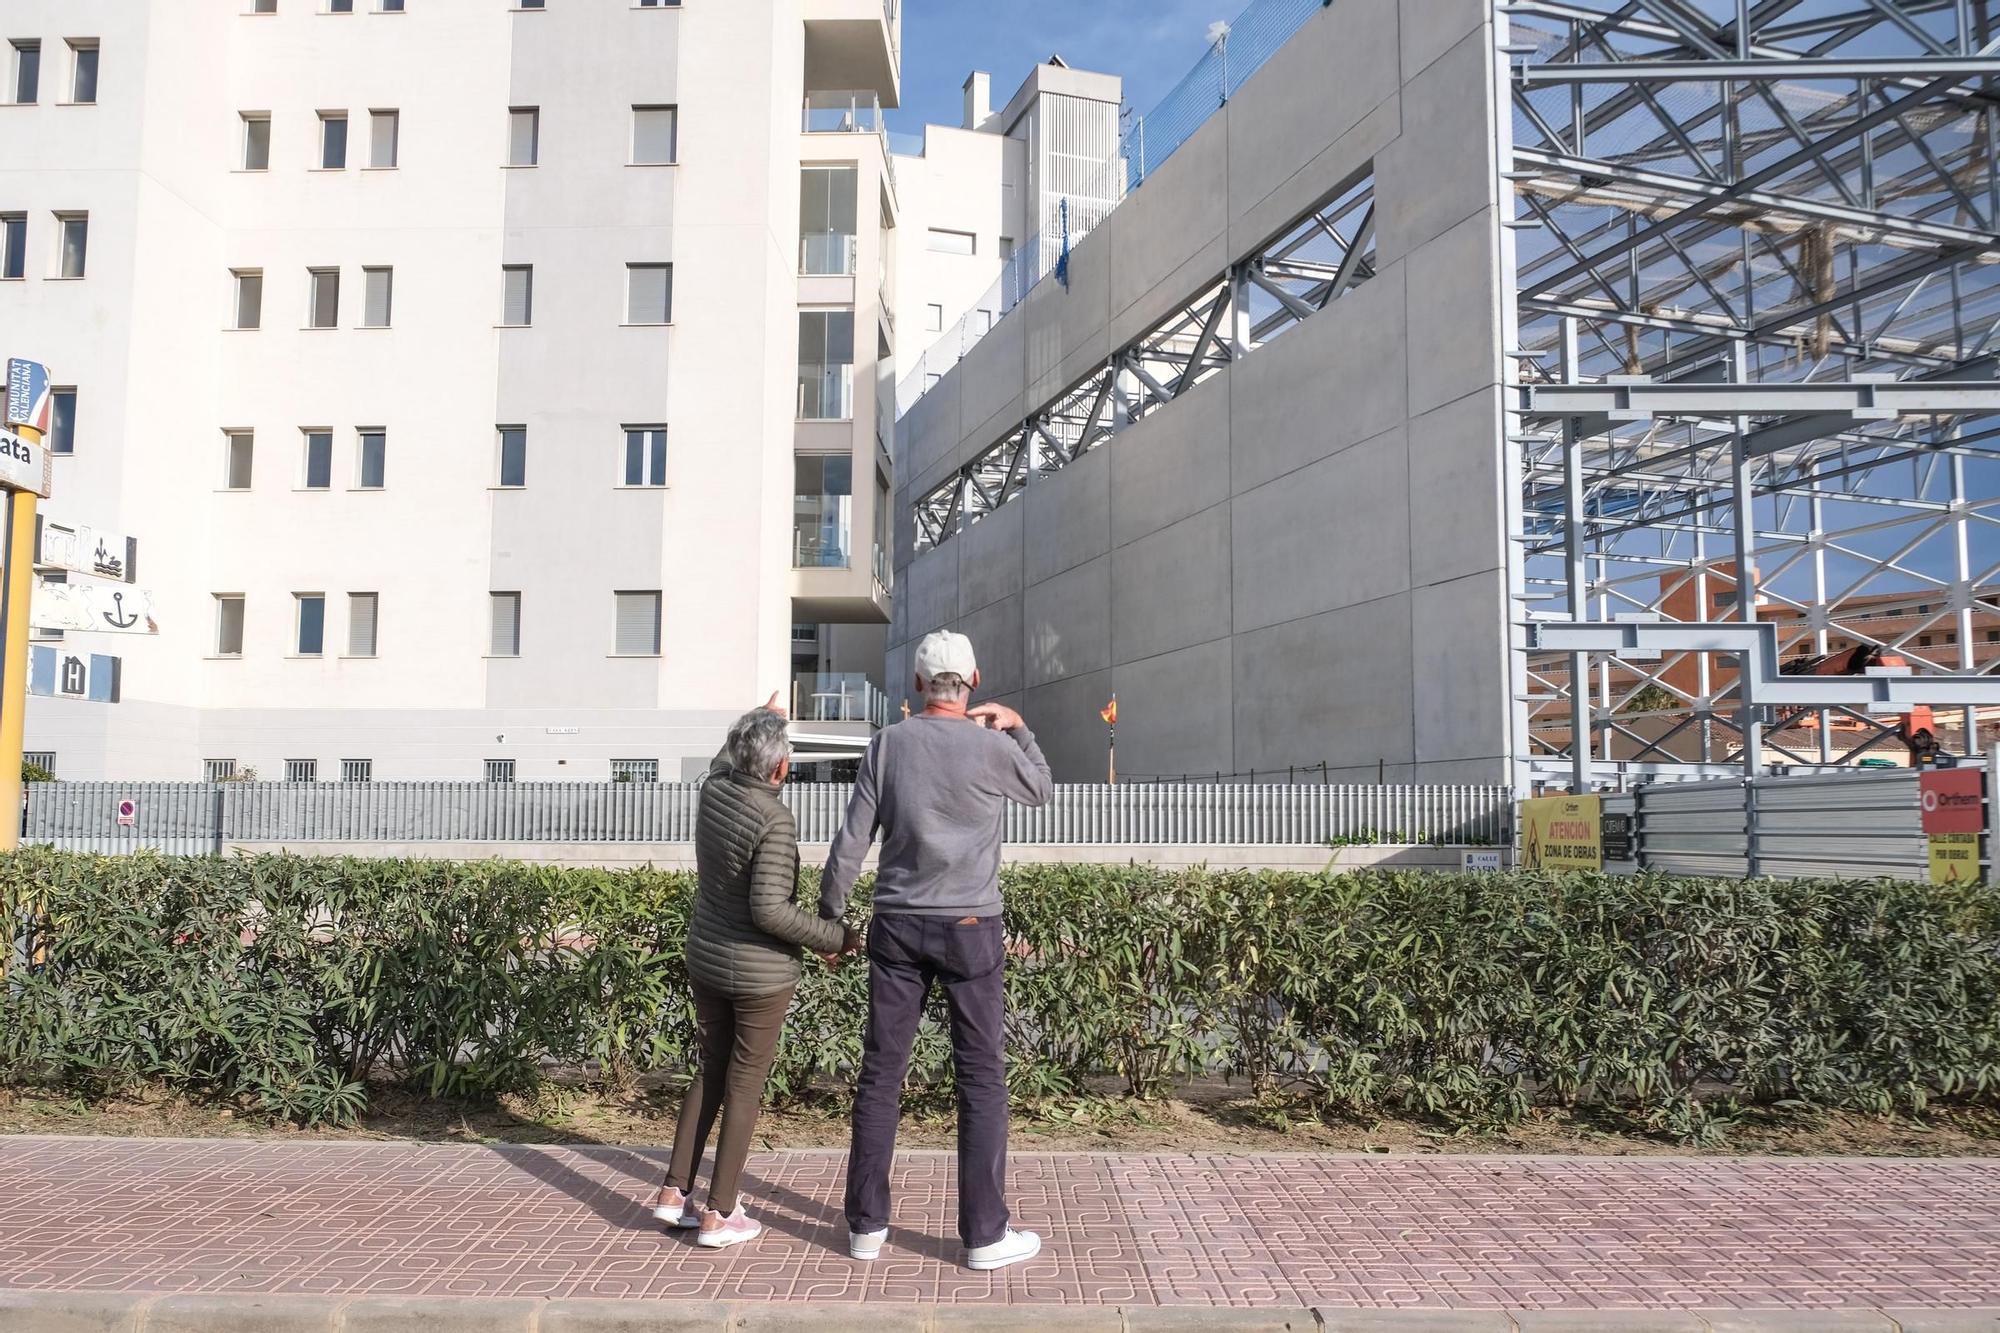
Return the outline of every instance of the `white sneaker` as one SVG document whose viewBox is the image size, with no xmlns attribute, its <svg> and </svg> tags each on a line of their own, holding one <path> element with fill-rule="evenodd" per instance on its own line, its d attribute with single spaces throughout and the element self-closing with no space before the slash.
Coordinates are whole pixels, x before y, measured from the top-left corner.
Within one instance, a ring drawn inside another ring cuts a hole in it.
<svg viewBox="0 0 2000 1333">
<path fill-rule="evenodd" d="M 850 1231 L 849 1236 L 850 1257 L 855 1260 L 866 1262 L 875 1260 L 879 1256 L 887 1234 L 887 1228 L 872 1232 L 860 1232 Z"/>
<path fill-rule="evenodd" d="M 988 1245 L 968 1248 L 966 1252 L 966 1267 L 976 1271 L 993 1270 L 1030 1259 L 1039 1253 L 1042 1244 L 1037 1233 L 1009 1229 L 1001 1240 Z"/>
</svg>

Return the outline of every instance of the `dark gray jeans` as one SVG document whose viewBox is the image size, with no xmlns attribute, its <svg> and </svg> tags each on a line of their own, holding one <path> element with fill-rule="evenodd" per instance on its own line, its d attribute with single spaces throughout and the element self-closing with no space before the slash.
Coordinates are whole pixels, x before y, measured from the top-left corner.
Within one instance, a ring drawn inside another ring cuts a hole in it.
<svg viewBox="0 0 2000 1333">
<path fill-rule="evenodd" d="M 889 1225 L 890 1173 L 901 1108 L 901 1092 L 915 1033 L 933 983 L 943 985 L 950 1020 L 958 1100 L 959 1236 L 968 1248 L 998 1242 L 1007 1230 L 1009 1215 L 1004 1198 L 1009 1108 L 1004 1063 L 1004 939 L 1001 917 L 960 918 L 878 913 L 869 927 L 870 999 L 861 1069 L 857 1082 L 845 1207 L 850 1230 L 872 1233 Z"/>
</svg>

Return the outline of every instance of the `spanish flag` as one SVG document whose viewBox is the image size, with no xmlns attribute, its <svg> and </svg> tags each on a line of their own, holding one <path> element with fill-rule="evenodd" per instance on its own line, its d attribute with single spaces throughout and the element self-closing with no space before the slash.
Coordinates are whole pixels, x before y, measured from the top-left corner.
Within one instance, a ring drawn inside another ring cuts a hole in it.
<svg viewBox="0 0 2000 1333">
<path fill-rule="evenodd" d="M 1117 719 L 1117 703 L 1114 695 L 1108 704 L 1100 711 L 1100 715 L 1107 725 L 1115 726 Z"/>
</svg>

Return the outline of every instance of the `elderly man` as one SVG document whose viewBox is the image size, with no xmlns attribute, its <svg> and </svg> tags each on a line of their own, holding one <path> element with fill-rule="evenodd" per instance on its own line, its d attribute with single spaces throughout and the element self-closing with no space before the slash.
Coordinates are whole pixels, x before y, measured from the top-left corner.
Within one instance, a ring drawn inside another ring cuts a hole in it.
<svg viewBox="0 0 2000 1333">
<path fill-rule="evenodd" d="M 875 832 L 883 834 L 866 949 L 870 962 L 870 1002 L 855 1102 L 845 1207 L 853 1259 L 874 1260 L 886 1237 L 890 1207 L 889 1174 L 900 1115 L 901 1092 L 915 1031 L 933 983 L 943 985 L 950 1019 L 958 1097 L 959 1232 L 968 1268 L 988 1271 L 1031 1258 L 1040 1250 L 1039 1236 L 1011 1230 L 1004 1195 L 1008 1113 L 1004 1058 L 1004 942 L 998 874 L 1005 803 L 1041 806 L 1052 791 L 1049 766 L 1018 713 L 999 703 L 967 707 L 980 678 L 970 641 L 956 633 L 938 631 L 918 644 L 914 685 L 926 704 L 922 712 L 880 732 L 870 743 L 823 878 L 819 915 L 830 921 L 841 917 Z"/>
</svg>

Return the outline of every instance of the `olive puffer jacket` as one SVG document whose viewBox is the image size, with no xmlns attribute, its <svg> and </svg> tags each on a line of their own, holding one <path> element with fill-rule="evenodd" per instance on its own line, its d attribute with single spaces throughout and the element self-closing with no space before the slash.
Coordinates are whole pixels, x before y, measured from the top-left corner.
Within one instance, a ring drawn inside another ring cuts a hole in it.
<svg viewBox="0 0 2000 1333">
<path fill-rule="evenodd" d="M 686 948 L 689 977 L 708 989 L 739 998 L 768 995 L 797 985 L 802 945 L 821 953 L 835 953 L 844 945 L 844 926 L 804 910 L 794 901 L 800 864 L 794 815 L 778 798 L 775 785 L 732 769 L 725 757 L 717 756 L 700 796 L 696 834 L 698 890 Z"/>
</svg>

